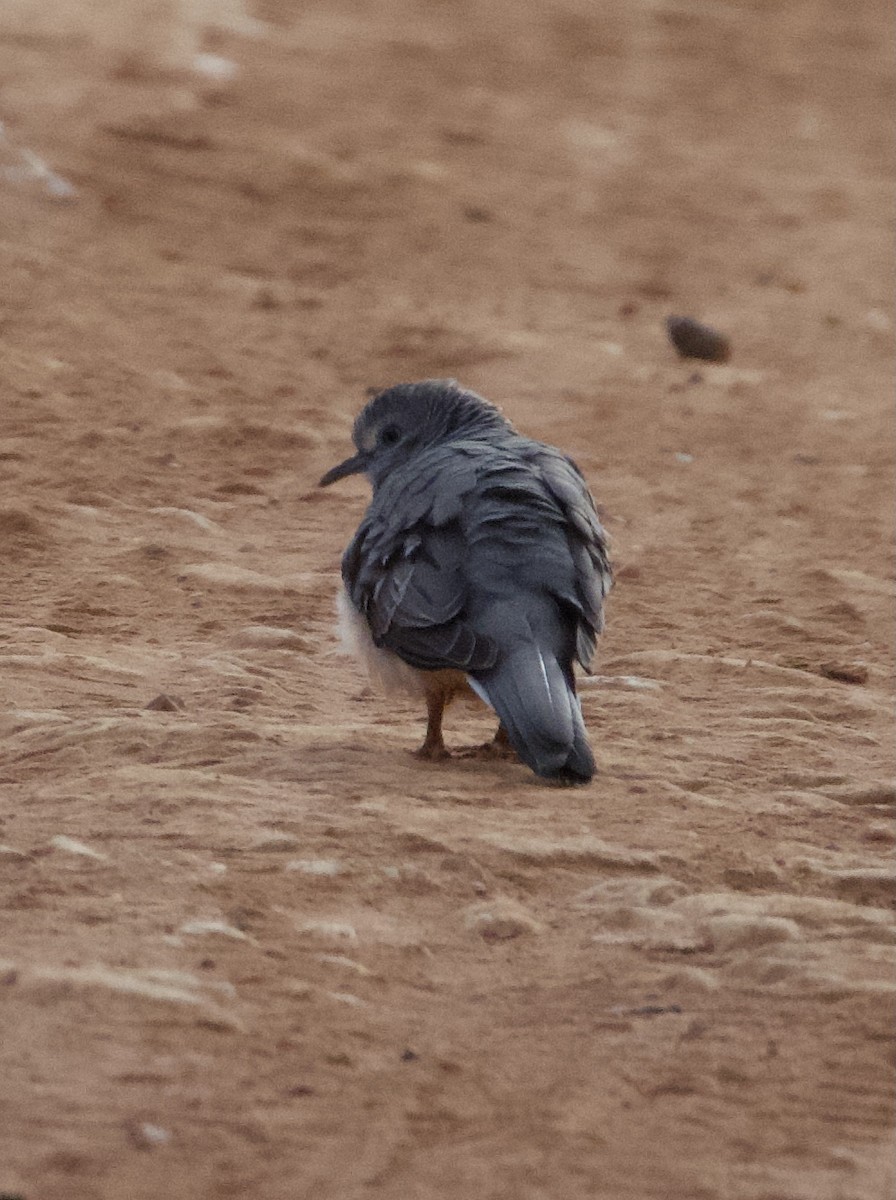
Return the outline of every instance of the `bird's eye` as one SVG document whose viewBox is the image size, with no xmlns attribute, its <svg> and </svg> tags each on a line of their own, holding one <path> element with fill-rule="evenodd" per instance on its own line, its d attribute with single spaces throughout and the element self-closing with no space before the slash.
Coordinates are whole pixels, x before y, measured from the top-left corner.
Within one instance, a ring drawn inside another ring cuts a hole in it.
<svg viewBox="0 0 896 1200">
<path fill-rule="evenodd" d="M 402 434 L 400 429 L 397 425 L 391 424 L 383 428 L 380 434 L 380 442 L 387 446 L 392 446 L 397 444 L 401 439 Z"/>
</svg>

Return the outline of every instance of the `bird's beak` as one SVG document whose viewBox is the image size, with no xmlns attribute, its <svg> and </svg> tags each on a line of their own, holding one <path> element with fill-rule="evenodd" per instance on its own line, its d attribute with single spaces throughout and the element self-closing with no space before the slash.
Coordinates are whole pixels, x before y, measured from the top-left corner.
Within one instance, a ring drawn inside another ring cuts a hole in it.
<svg viewBox="0 0 896 1200">
<path fill-rule="evenodd" d="M 369 459 L 369 455 L 362 451 L 339 464 L 326 472 L 320 480 L 318 486 L 325 487 L 352 474 L 363 473 L 366 469 Z"/>
</svg>

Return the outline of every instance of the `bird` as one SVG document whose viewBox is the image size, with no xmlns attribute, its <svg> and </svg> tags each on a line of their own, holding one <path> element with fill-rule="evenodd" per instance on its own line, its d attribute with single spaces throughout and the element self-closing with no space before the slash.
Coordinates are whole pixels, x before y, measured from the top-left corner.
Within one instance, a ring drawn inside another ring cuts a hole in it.
<svg viewBox="0 0 896 1200">
<path fill-rule="evenodd" d="M 428 719 L 425 739 L 416 754 L 431 761 L 450 757 L 441 727 L 445 708 L 455 696 L 471 690 L 495 711 L 500 724 L 491 746 L 496 755 L 514 754 L 538 776 L 555 785 L 585 785 L 595 774 L 595 760 L 587 738 L 574 673 L 575 662 L 590 673 L 612 578 L 607 538 L 586 482 L 573 460 L 557 448 L 521 435 L 496 405 L 451 379 L 396 384 L 374 394 L 355 420 L 352 435 L 356 453 L 325 473 L 319 483 L 323 487 L 362 472 L 372 485 L 372 500 L 341 560 L 342 588 L 338 602 L 342 638 L 381 683 L 425 698 Z"/>
</svg>

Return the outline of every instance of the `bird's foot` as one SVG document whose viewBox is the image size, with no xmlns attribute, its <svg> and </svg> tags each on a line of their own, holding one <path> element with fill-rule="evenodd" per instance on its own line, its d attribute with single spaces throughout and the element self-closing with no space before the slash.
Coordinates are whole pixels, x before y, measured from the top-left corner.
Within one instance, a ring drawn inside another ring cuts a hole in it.
<svg viewBox="0 0 896 1200">
<path fill-rule="evenodd" d="M 499 729 L 494 738 L 486 743 L 459 751 L 457 756 L 462 758 L 498 761 L 507 761 L 518 762 L 519 758 L 516 751 L 512 748 L 503 731 Z"/>
<path fill-rule="evenodd" d="M 412 752 L 413 756 L 419 760 L 431 762 L 442 762 L 451 758 L 451 753 L 445 746 L 443 742 L 430 742 L 427 740 L 416 750 Z"/>
</svg>

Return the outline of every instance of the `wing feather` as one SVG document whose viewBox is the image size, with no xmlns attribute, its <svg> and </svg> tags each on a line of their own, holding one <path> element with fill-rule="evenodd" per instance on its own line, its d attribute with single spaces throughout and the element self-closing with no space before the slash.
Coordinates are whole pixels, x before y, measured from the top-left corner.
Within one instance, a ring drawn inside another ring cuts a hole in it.
<svg viewBox="0 0 896 1200">
<path fill-rule="evenodd" d="M 454 668 L 470 672 L 493 668 L 500 651 L 500 636 L 481 619 L 489 604 L 512 596 L 524 606 L 527 591 L 554 599 L 570 633 L 569 651 L 588 669 L 602 624 L 603 601 L 611 581 L 605 537 L 587 487 L 574 463 L 556 450 L 512 435 L 499 444 L 473 440 L 435 446 L 418 455 L 379 486 L 364 520 L 343 559 L 343 577 L 354 605 L 365 615 L 375 642 L 391 650 L 409 664 L 424 669 Z"/>
</svg>

